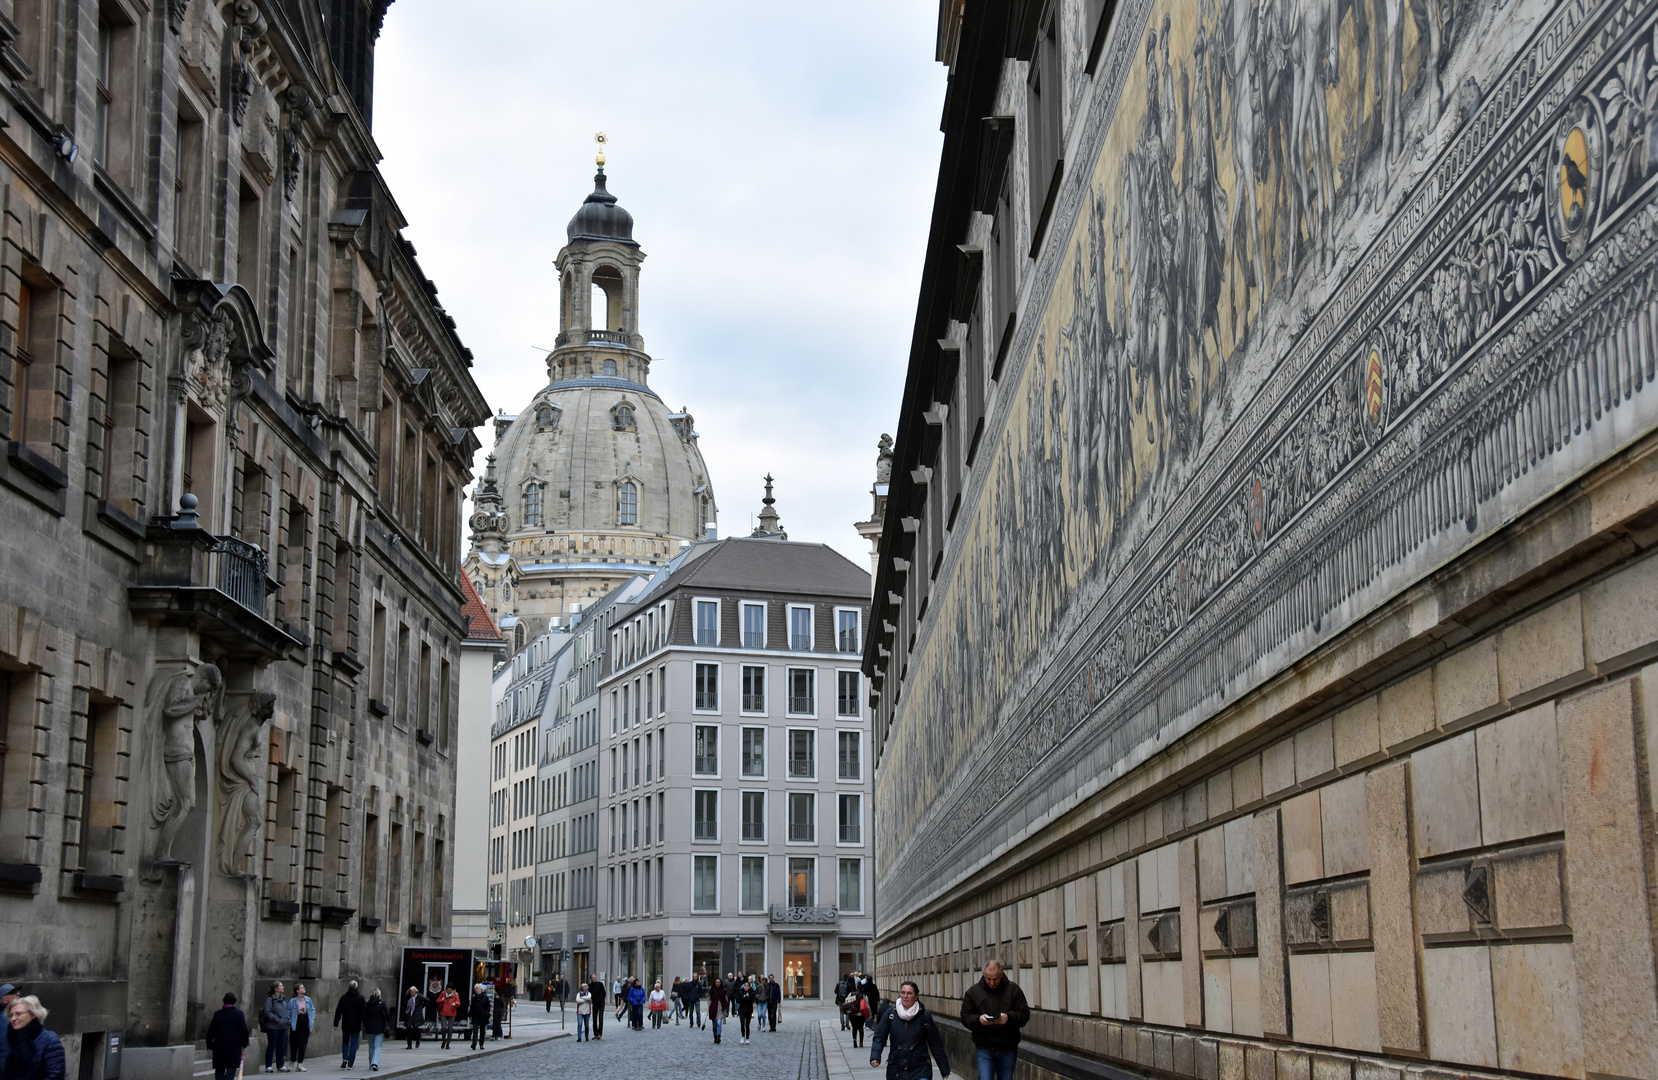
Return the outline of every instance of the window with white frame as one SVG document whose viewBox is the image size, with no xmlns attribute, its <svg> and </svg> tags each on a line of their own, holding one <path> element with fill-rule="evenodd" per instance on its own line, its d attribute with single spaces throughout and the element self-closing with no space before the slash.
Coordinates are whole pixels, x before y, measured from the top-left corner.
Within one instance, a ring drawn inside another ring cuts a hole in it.
<svg viewBox="0 0 1658 1080">
<path fill-rule="evenodd" d="M 816 843 L 816 808 L 814 792 L 795 791 L 788 793 L 788 843 Z"/>
<path fill-rule="evenodd" d="M 812 607 L 807 606 L 790 606 L 788 610 L 789 620 L 789 648 L 794 651 L 811 651 L 813 646 Z"/>
<path fill-rule="evenodd" d="M 863 910 L 862 895 L 862 860 L 858 858 L 843 858 L 838 861 L 838 907 L 842 913 L 859 913 Z"/>
<path fill-rule="evenodd" d="M 837 780 L 842 781 L 861 781 L 861 733 L 856 731 L 839 731 L 836 736 L 837 746 Z"/>
<path fill-rule="evenodd" d="M 623 481 L 618 487 L 618 525 L 636 525 L 638 518 L 638 492 L 637 487 L 632 481 Z"/>
<path fill-rule="evenodd" d="M 744 727 L 741 733 L 741 775 L 745 778 L 764 778 L 766 774 L 766 729 L 762 727 Z"/>
<path fill-rule="evenodd" d="M 717 841 L 719 837 L 718 823 L 719 791 L 714 789 L 693 789 L 693 840 L 702 841 Z"/>
<path fill-rule="evenodd" d="M 836 615 L 837 637 L 837 651 L 844 653 L 857 653 L 861 651 L 859 627 L 860 611 L 853 609 L 837 609 Z"/>
<path fill-rule="evenodd" d="M 740 909 L 746 912 L 754 912 L 763 911 L 765 907 L 765 858 L 761 856 L 743 856 L 741 862 Z"/>
<path fill-rule="evenodd" d="M 807 668 L 788 668 L 787 673 L 787 710 L 789 714 L 811 716 L 816 715 L 815 702 L 815 669 Z"/>
<path fill-rule="evenodd" d="M 741 619 L 741 646 L 746 649 L 763 649 L 765 645 L 765 623 L 766 605 L 760 602 L 743 602 L 740 607 Z"/>
<path fill-rule="evenodd" d="M 693 855 L 692 910 L 698 912 L 713 912 L 718 910 L 718 857 L 714 855 Z"/>
<path fill-rule="evenodd" d="M 861 795 L 854 793 L 839 793 L 837 797 L 837 842 L 841 844 L 862 844 L 861 815 Z"/>
<path fill-rule="evenodd" d="M 696 600 L 695 605 L 695 644 L 702 646 L 718 646 L 718 623 L 719 605 L 717 601 L 709 600 Z"/>
<path fill-rule="evenodd" d="M 699 725 L 694 728 L 693 774 L 699 776 L 719 776 L 718 748 L 719 729 L 717 725 Z"/>
<path fill-rule="evenodd" d="M 808 907 L 814 905 L 816 897 L 815 859 L 810 857 L 795 857 L 788 860 L 788 901 L 790 907 Z"/>
<path fill-rule="evenodd" d="M 741 796 L 741 840 L 747 842 L 761 842 L 765 841 L 766 791 L 742 791 Z"/>
<path fill-rule="evenodd" d="M 790 780 L 816 778 L 815 759 L 815 751 L 816 731 L 809 729 L 789 729 L 788 734 L 788 756 L 787 775 Z"/>
<path fill-rule="evenodd" d="M 860 671 L 837 671 L 836 715 L 840 717 L 856 718 L 860 715 Z"/>
<path fill-rule="evenodd" d="M 694 707 L 695 711 L 717 712 L 719 708 L 719 664 L 699 663 L 695 665 L 694 682 Z"/>
<path fill-rule="evenodd" d="M 741 711 L 748 713 L 766 713 L 766 666 L 746 665 L 742 669 L 742 692 Z"/>
</svg>

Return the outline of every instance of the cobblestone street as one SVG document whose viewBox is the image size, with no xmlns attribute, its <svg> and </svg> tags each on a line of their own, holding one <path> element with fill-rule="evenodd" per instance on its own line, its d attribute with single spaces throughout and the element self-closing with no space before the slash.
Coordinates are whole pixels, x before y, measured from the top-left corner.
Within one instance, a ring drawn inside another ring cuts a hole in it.
<svg viewBox="0 0 1658 1080">
<path fill-rule="evenodd" d="M 579 1043 L 573 1038 L 559 1038 L 451 1065 L 421 1069 L 422 1080 L 468 1080 L 487 1077 L 491 1080 L 538 1080 L 552 1074 L 592 1077 L 616 1074 L 617 1070 L 641 1076 L 736 1076 L 780 1080 L 822 1077 L 820 1021 L 835 1019 L 833 1006 L 785 1006 L 777 1032 L 753 1032 L 750 1044 L 742 1045 L 735 1019 L 726 1027 L 721 1045 L 712 1043 L 712 1029 L 695 1029 L 670 1022 L 661 1030 L 652 1030 L 647 1019 L 644 1032 L 633 1032 L 611 1012 L 606 1015 L 603 1039 Z M 519 1031 L 539 1035 L 547 1031 L 540 1009 L 527 1024 L 528 1011 L 519 1013 Z M 803 1052 L 809 1048 L 813 1058 L 803 1071 Z M 568 1014 L 568 1030 L 574 1032 L 574 1009 Z M 559 1017 L 555 1009 L 550 1023 L 556 1031 Z"/>
</svg>

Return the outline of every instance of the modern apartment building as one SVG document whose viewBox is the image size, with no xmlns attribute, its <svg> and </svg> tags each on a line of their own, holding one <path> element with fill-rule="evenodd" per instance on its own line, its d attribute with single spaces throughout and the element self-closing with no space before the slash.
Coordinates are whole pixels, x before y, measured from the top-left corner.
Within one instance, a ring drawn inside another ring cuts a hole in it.
<svg viewBox="0 0 1658 1080">
<path fill-rule="evenodd" d="M 827 546 L 783 541 L 778 530 L 758 536 L 705 542 L 688 549 L 612 621 L 600 685 L 599 942 L 602 970 L 650 980 L 715 970 L 774 974 L 790 997 L 819 998 L 845 968 L 863 967 L 873 922 L 868 883 L 871 871 L 869 731 L 859 661 L 870 593 L 867 573 Z"/>
</svg>

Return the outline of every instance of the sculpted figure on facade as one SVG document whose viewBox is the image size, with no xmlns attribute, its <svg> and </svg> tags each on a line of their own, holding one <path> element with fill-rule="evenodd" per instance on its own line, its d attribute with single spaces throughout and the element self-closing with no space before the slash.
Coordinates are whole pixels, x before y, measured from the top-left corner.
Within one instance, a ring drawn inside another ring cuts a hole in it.
<svg viewBox="0 0 1658 1080">
<path fill-rule="evenodd" d="M 201 664 L 158 676 L 152 687 L 150 713 L 161 740 L 161 774 L 151 812 L 151 827 L 155 834 L 150 863 L 153 877 L 155 866 L 173 861 L 172 846 L 180 827 L 195 805 L 196 723 L 201 720 L 216 721 L 222 708 L 223 680 L 219 669 L 213 664 Z"/>
<path fill-rule="evenodd" d="M 254 853 L 254 841 L 263 818 L 263 790 L 267 780 L 269 754 L 268 749 L 267 725 L 274 715 L 275 695 L 269 691 L 257 690 L 249 695 L 245 703 L 225 721 L 218 740 L 219 786 L 223 808 L 219 833 L 219 868 L 226 876 L 254 878 L 259 875 L 248 868 L 248 860 Z"/>
</svg>

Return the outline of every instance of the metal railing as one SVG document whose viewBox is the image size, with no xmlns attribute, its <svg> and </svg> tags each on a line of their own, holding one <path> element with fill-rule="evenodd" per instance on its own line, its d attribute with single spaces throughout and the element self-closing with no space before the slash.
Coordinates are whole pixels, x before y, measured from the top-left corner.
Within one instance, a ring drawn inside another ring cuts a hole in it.
<svg viewBox="0 0 1658 1080">
<path fill-rule="evenodd" d="M 210 554 L 211 563 L 216 564 L 211 571 L 213 585 L 244 607 L 263 616 L 264 609 L 267 556 L 258 546 L 232 537 L 219 537 Z"/>
<path fill-rule="evenodd" d="M 770 922 L 774 924 L 819 925 L 833 925 L 839 923 L 839 909 L 832 905 L 793 906 L 772 905 L 770 909 Z"/>
</svg>

